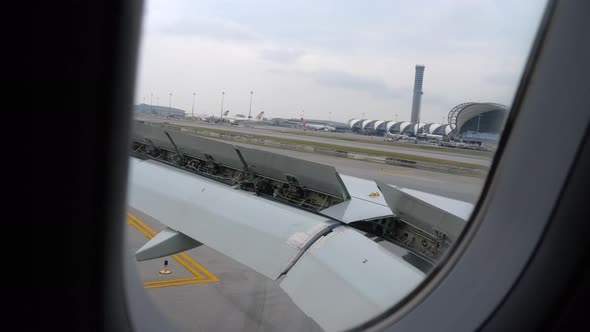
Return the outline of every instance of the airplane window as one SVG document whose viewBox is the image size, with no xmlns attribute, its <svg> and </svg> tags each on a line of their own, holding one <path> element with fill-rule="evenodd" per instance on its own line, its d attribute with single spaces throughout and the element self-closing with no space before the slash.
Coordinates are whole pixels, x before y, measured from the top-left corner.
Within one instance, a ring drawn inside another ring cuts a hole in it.
<svg viewBox="0 0 590 332">
<path fill-rule="evenodd" d="M 415 289 L 451 249 L 469 220 L 491 166 L 545 3 L 537 1 L 447 1 L 424 4 L 402 1 L 353 2 L 349 1 L 301 2 L 149 1 L 145 7 L 130 152 L 126 252 L 136 267 L 147 294 L 173 326 L 183 330 L 276 330 L 333 331 L 350 329 L 386 311 Z"/>
</svg>

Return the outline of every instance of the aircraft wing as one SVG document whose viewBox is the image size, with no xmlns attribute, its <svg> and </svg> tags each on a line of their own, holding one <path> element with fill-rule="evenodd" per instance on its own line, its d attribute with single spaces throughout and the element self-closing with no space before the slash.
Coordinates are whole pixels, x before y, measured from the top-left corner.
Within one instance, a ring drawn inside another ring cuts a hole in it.
<svg viewBox="0 0 590 332">
<path fill-rule="evenodd" d="M 138 250 L 135 258 L 143 260 L 166 256 L 204 244 L 278 282 L 299 308 L 326 330 L 348 329 L 383 312 L 403 298 L 416 287 L 456 237 L 466 219 L 444 210 L 445 199 L 434 195 L 419 197 L 415 193 L 388 185 L 338 174 L 333 167 L 254 149 L 240 147 L 138 122 L 133 135 L 129 179 L 129 205 L 156 219 L 168 227 Z"/>
</svg>

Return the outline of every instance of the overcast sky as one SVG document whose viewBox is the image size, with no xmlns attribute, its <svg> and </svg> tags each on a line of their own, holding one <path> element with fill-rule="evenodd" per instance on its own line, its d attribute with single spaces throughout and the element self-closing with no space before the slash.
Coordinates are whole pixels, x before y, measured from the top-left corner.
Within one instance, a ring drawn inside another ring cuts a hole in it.
<svg viewBox="0 0 590 332">
<path fill-rule="evenodd" d="M 252 106 L 253 115 L 265 110 L 265 117 L 300 117 L 345 121 L 365 114 L 366 118 L 389 120 L 410 120 L 415 64 L 425 65 L 421 118 L 422 122 L 440 122 L 452 107 L 465 101 L 488 101 L 510 105 L 546 3 L 540 0 L 414 1 L 381 0 L 369 1 L 257 1 L 207 1 L 147 0 L 144 16 L 136 96 L 136 103 L 149 102 L 153 92 L 153 103 L 167 106 L 172 92 L 172 106 L 191 112 L 192 92 L 196 93 L 195 114 L 219 115 L 221 108 L 221 92 L 225 91 L 224 108 L 232 114 L 248 114 L 250 91 L 254 92 Z"/>
</svg>

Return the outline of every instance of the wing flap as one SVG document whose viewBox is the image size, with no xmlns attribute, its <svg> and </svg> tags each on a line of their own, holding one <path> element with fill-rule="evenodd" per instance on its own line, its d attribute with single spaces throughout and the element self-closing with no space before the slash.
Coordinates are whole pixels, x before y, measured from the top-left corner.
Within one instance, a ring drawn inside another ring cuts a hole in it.
<svg viewBox="0 0 590 332">
<path fill-rule="evenodd" d="M 400 257 L 396 256 L 358 232 L 348 227 L 344 226 L 335 229 L 329 234 L 317 241 L 298 261 L 291 269 L 280 285 L 300 309 L 313 319 L 327 331 L 336 331 L 347 330 L 378 315 L 397 303 L 414 289 L 424 279 L 424 273 L 409 264 Z"/>
<path fill-rule="evenodd" d="M 345 185 L 334 167 L 278 154 L 260 150 L 242 147 L 238 147 L 248 167 L 249 171 L 257 174 L 284 182 L 291 182 L 293 178 L 303 187 L 312 189 L 345 200 L 350 197 Z"/>
<path fill-rule="evenodd" d="M 347 224 L 358 221 L 375 219 L 388 217 L 392 216 L 392 212 L 387 206 L 383 206 L 375 203 L 354 197 L 351 198 L 351 199 L 325 209 L 320 212 L 321 214 L 340 221 Z"/>
<path fill-rule="evenodd" d="M 387 184 L 379 182 L 377 184 L 390 208 L 399 218 L 429 234 L 436 236 L 443 233 L 452 243 L 456 240 L 465 226 L 466 220 L 461 218 L 454 214 L 449 212 L 441 207 L 434 205 L 423 199 Z"/>
<path fill-rule="evenodd" d="M 358 221 L 383 218 L 393 216 L 392 212 L 385 201 L 381 192 L 374 181 L 343 175 L 339 175 L 351 196 L 350 199 L 329 207 L 320 211 L 321 214 L 342 222 L 348 224 Z"/>
</svg>

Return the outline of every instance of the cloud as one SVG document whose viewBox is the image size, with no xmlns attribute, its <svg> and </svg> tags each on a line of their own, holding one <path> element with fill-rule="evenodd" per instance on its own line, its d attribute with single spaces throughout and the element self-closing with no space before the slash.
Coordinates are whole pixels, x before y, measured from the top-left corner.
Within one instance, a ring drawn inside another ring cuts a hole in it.
<svg viewBox="0 0 590 332">
<path fill-rule="evenodd" d="M 542 2 L 531 0 L 516 1 L 500 0 L 459 0 L 452 3 L 424 5 L 419 3 L 397 0 L 378 0 L 370 3 L 332 0 L 317 2 L 246 2 L 166 0 L 148 0 L 144 27 L 145 34 L 138 89 L 144 97 L 152 91 L 186 90 L 185 108 L 190 109 L 193 89 L 200 92 L 199 104 L 218 111 L 219 93 L 222 89 L 230 92 L 226 103 L 249 105 L 249 91 L 256 90 L 255 100 L 266 108 L 290 114 L 290 110 L 305 107 L 306 112 L 329 110 L 341 117 L 355 117 L 361 108 L 376 117 L 390 118 L 392 110 L 399 112 L 401 118 L 408 118 L 411 107 L 414 64 L 423 62 L 426 66 L 422 111 L 425 116 L 438 120 L 454 106 L 465 101 L 481 100 L 509 103 L 513 95 L 544 6 Z M 244 99 L 231 99 L 240 92 Z"/>
<path fill-rule="evenodd" d="M 166 34 L 189 36 L 193 35 L 219 40 L 250 41 L 260 39 L 256 33 L 244 26 L 232 20 L 217 18 L 203 18 L 183 18 L 161 25 L 157 30 Z"/>
<path fill-rule="evenodd" d="M 483 76 L 483 79 L 486 83 L 499 86 L 506 87 L 514 89 L 514 88 L 518 82 L 519 77 L 513 73 L 494 73 Z"/>
<path fill-rule="evenodd" d="M 266 49 L 260 52 L 260 57 L 263 59 L 278 63 L 289 64 L 295 63 L 299 59 L 306 53 L 302 50 L 294 49 Z"/>
<path fill-rule="evenodd" d="M 309 73 L 319 84 L 328 87 L 345 89 L 368 93 L 376 97 L 387 99 L 396 99 L 406 95 L 402 91 L 390 88 L 382 79 L 356 76 L 345 72 L 335 71 L 318 71 L 320 72 Z"/>
</svg>

